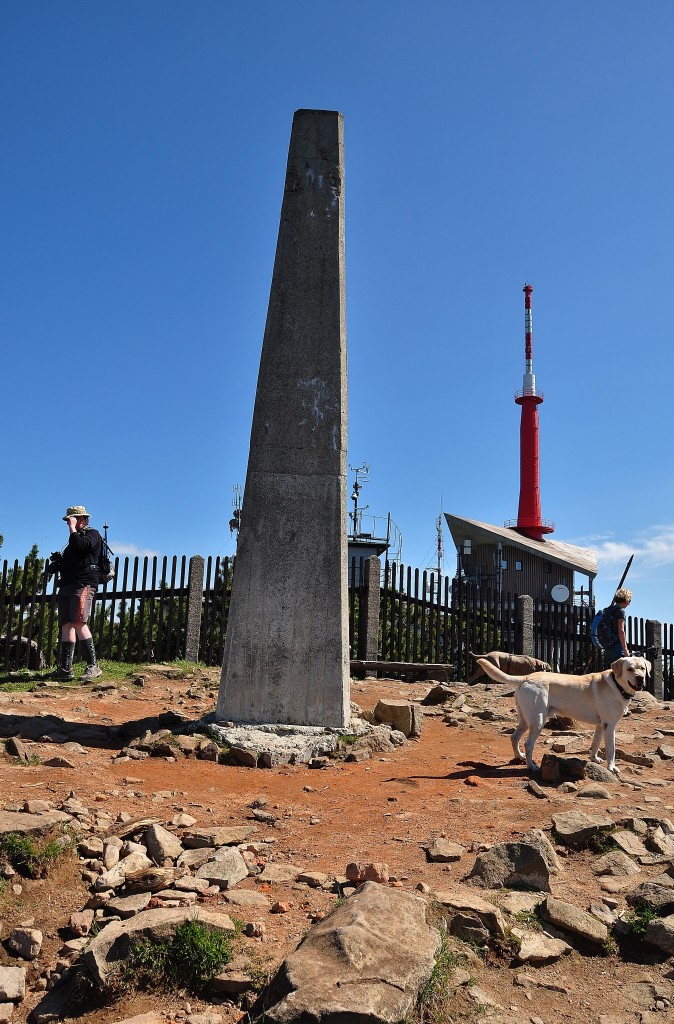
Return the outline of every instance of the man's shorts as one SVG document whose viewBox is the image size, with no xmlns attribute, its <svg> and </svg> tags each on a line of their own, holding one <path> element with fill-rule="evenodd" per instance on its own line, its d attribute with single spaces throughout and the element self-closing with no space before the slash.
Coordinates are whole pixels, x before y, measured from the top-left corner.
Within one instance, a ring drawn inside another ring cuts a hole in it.
<svg viewBox="0 0 674 1024">
<path fill-rule="evenodd" d="M 95 591 L 93 587 L 87 585 L 73 584 L 67 584 L 60 587 L 57 597 L 58 620 L 59 626 L 71 623 L 78 624 L 86 624 L 90 614 Z"/>
</svg>

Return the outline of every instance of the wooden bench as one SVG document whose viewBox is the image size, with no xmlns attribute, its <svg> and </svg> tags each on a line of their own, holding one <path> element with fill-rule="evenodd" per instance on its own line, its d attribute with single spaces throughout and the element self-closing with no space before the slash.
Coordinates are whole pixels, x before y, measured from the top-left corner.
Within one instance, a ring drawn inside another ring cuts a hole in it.
<svg viewBox="0 0 674 1024">
<path fill-rule="evenodd" d="M 455 665 L 449 664 L 412 663 L 407 662 L 351 660 L 350 665 L 351 676 L 361 679 L 366 677 L 385 678 L 399 678 L 409 682 L 430 680 L 447 683 L 454 678 Z"/>
</svg>

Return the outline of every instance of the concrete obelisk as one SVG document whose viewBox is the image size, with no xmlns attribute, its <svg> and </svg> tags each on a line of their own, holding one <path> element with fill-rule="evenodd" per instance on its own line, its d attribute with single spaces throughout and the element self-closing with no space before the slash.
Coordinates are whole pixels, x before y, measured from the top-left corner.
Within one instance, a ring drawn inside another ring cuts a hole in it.
<svg viewBox="0 0 674 1024">
<path fill-rule="evenodd" d="M 298 110 L 294 115 L 281 217 L 257 387 L 243 506 L 216 718 L 250 724 L 286 724 L 342 728 L 350 722 L 350 697 L 346 533 L 347 376 L 346 367 L 343 161 L 343 118 L 335 111 Z"/>
</svg>

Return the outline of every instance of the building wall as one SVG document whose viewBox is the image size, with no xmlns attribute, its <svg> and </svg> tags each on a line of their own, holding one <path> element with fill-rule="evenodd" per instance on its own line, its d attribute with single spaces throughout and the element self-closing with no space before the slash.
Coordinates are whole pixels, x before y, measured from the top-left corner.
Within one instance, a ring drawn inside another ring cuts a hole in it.
<svg viewBox="0 0 674 1024">
<path fill-rule="evenodd" d="M 551 601 L 551 589 L 559 583 L 568 586 L 571 602 L 573 599 L 574 575 L 572 570 L 537 555 L 503 543 L 500 556 L 504 566 L 501 570 L 501 588 L 504 593 L 526 594 L 537 600 Z M 464 574 L 489 589 L 497 589 L 498 548 L 496 544 L 473 544 L 470 556 L 461 555 L 461 562 Z"/>
</svg>

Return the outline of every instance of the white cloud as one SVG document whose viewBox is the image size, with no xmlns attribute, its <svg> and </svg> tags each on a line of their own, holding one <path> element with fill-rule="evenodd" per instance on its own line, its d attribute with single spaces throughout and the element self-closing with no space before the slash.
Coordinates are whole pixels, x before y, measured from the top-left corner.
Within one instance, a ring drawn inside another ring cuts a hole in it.
<svg viewBox="0 0 674 1024">
<path fill-rule="evenodd" d="M 629 557 L 634 554 L 632 576 L 636 576 L 646 570 L 654 570 L 674 563 L 674 524 L 653 525 L 635 536 L 633 540 L 616 540 L 609 533 L 602 538 L 593 538 L 593 543 L 598 559 L 600 572 L 624 566 Z"/>
<path fill-rule="evenodd" d="M 134 544 L 121 541 L 116 541 L 110 540 L 110 546 L 116 556 L 145 557 L 150 557 L 159 556 L 160 552 L 154 550 L 141 548 Z"/>
</svg>

